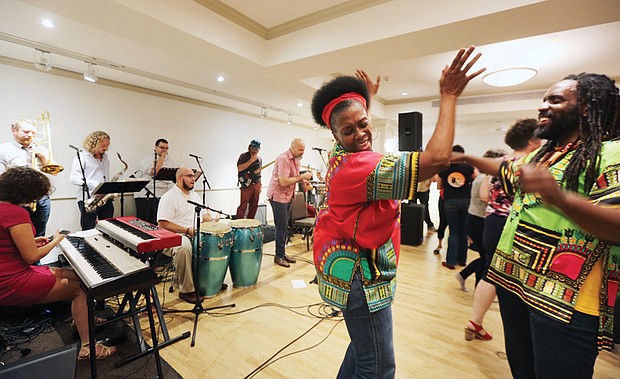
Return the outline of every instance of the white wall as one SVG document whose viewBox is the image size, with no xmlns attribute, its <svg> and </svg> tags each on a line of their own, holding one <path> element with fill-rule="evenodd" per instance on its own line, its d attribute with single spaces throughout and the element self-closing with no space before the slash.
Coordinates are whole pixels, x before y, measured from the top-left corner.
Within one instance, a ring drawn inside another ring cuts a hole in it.
<svg viewBox="0 0 620 379">
<path fill-rule="evenodd" d="M 76 189 L 69 181 L 69 171 L 76 152 L 67 145 L 81 146 L 85 135 L 96 130 L 104 130 L 112 137 L 109 155 L 112 176 L 123 168 L 116 155 L 117 151 L 129 165 L 125 178 L 138 169 L 140 160 L 147 154 L 151 154 L 156 138 L 166 138 L 170 144 L 170 153 L 174 159 L 190 167 L 197 168 L 196 161 L 187 155 L 191 153 L 204 157 L 202 164 L 212 189 L 206 195 L 207 205 L 227 213 L 235 213 L 239 198 L 239 191 L 236 187 L 236 162 L 239 155 L 246 150 L 250 140 L 257 139 L 262 142 L 261 156 L 266 164 L 288 148 L 293 138 L 300 137 L 305 140 L 307 149 L 301 164 L 322 169 L 323 164 L 317 152 L 310 150 L 312 146 L 328 147 L 332 145 L 326 134 L 307 128 L 260 119 L 258 109 L 255 117 L 116 88 L 63 77 L 37 71 L 0 64 L 0 143 L 12 139 L 9 126 L 17 118 L 38 118 L 44 110 L 50 113 L 54 159 L 66 169 L 53 179 L 52 212 L 48 226 L 48 234 L 55 229 L 79 230 L 79 213 L 76 203 Z M 125 197 L 125 215 L 134 215 L 133 197 Z M 264 171 L 262 203 L 265 197 L 272 166 Z M 120 204 L 116 201 L 116 215 L 120 216 Z M 203 188 L 199 181 L 195 189 Z"/>
</svg>

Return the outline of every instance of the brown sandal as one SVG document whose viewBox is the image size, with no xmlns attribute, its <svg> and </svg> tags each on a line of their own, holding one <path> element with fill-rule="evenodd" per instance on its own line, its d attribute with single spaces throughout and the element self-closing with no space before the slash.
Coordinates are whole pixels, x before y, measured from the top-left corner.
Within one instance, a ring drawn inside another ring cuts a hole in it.
<svg viewBox="0 0 620 379">
<path fill-rule="evenodd" d="M 113 346 L 111 347 L 104 345 L 101 343 L 97 342 L 95 346 L 96 354 L 96 359 L 100 360 L 106 358 L 110 356 L 116 352 L 116 347 Z M 78 360 L 84 360 L 90 358 L 90 350 L 89 343 L 85 343 L 81 345 L 81 349 L 78 355 Z"/>
</svg>

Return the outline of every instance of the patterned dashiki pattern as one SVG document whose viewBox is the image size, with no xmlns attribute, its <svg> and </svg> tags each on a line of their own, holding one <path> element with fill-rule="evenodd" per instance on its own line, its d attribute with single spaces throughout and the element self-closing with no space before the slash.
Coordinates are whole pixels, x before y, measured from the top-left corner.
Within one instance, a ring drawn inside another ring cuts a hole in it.
<svg viewBox="0 0 620 379">
<path fill-rule="evenodd" d="M 363 288 L 371 313 L 389 306 L 393 300 L 396 287 L 396 275 L 400 246 L 400 199 L 413 199 L 417 188 L 419 152 L 407 152 L 396 155 L 384 155 L 370 151 L 350 153 L 337 144 L 331 152 L 328 171 L 326 175 L 326 200 L 318 215 L 314 233 L 314 257 L 320 294 L 324 301 L 341 309 L 346 308 L 350 286 L 354 273 L 359 270 L 363 276 Z"/>
<path fill-rule="evenodd" d="M 514 174 L 522 164 L 526 163 L 534 156 L 534 152 L 523 160 L 503 163 L 500 175 L 509 191 L 512 186 L 516 191 L 512 209 L 507 221 L 488 273 L 489 279 L 518 296 L 531 307 L 551 317 L 566 323 L 570 322 L 583 283 L 597 261 L 601 259 L 603 272 L 600 303 L 598 348 L 608 350 L 613 347 L 613 330 L 614 308 L 620 280 L 620 246 L 605 243 L 581 230 L 577 224 L 565 216 L 556 208 L 545 206 L 536 193 L 520 193 Z M 603 207 L 620 208 L 620 141 L 602 143 L 599 175 L 592 188 L 584 190 L 585 173 L 581 174 L 579 193 L 585 196 L 593 203 Z M 575 152 L 572 148 L 550 164 L 549 171 L 561 186 L 564 172 Z"/>
</svg>

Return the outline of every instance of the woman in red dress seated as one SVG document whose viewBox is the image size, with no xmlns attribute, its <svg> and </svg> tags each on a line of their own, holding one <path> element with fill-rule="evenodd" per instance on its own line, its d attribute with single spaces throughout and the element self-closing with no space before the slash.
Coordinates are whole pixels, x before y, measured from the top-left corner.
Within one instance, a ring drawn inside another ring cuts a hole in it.
<svg viewBox="0 0 620 379">
<path fill-rule="evenodd" d="M 71 311 L 82 345 L 77 359 L 85 359 L 89 357 L 90 351 L 88 344 L 88 319 L 86 295 L 80 286 L 80 279 L 72 270 L 32 265 L 50 252 L 65 237 L 57 231 L 51 241 L 45 237 L 34 237 L 34 227 L 30 220 L 28 211 L 22 207 L 50 193 L 51 185 L 49 179 L 42 173 L 27 167 L 12 167 L 0 176 L 0 306 L 26 306 L 49 303 L 71 299 Z M 98 343 L 95 350 L 98 359 L 106 358 L 116 351 L 116 347 L 108 347 Z"/>
</svg>

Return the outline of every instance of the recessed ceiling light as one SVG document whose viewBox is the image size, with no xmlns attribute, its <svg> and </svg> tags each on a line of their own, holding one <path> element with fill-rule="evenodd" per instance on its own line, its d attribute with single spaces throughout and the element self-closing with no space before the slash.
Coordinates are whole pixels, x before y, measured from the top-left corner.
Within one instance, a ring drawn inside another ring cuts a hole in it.
<svg viewBox="0 0 620 379">
<path fill-rule="evenodd" d="M 403 96 L 407 96 L 408 94 L 408 92 L 406 91 L 402 91 L 401 94 Z"/>
<path fill-rule="evenodd" d="M 298 108 L 299 107 L 302 107 L 303 105 L 303 104 L 301 101 L 297 103 Z"/>
<path fill-rule="evenodd" d="M 222 82 L 224 81 L 224 77 L 222 76 L 218 76 L 217 80 L 218 82 Z"/>
<path fill-rule="evenodd" d="M 533 68 L 523 67 L 519 67 L 515 68 L 510 68 L 498 70 L 487 74 L 482 77 L 483 82 L 489 85 L 499 87 L 504 87 L 517 85 L 523 83 L 532 78 L 537 74 L 537 70 Z"/>
<path fill-rule="evenodd" d="M 41 23 L 44 27 L 51 28 L 53 28 L 55 26 L 53 22 L 51 20 L 47 19 L 43 19 Z"/>
</svg>

